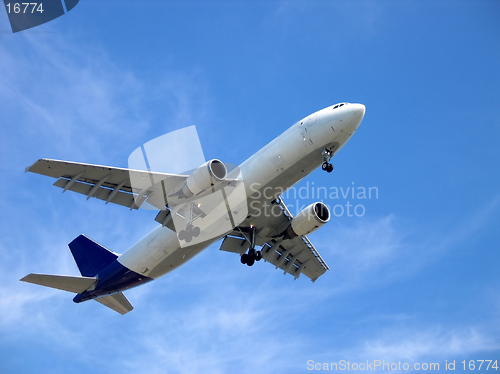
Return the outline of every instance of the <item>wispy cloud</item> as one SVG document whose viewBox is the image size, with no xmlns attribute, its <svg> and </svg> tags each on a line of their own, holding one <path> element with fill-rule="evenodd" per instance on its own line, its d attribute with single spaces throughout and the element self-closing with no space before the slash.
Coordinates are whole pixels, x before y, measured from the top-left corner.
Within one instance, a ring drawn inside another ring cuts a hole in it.
<svg viewBox="0 0 500 374">
<path fill-rule="evenodd" d="M 2 119 L 3 159 L 23 159 L 32 152 L 27 151 L 24 156 L 20 151 L 32 148 L 47 154 L 37 156 L 58 156 L 80 161 L 104 162 L 118 155 L 120 163 L 125 165 L 128 153 L 144 142 L 174 129 L 200 123 L 208 111 L 208 96 L 201 72 L 179 72 L 164 69 L 161 76 L 137 78 L 135 72 L 113 62 L 102 48 L 68 39 L 57 34 L 48 36 L 27 34 L 14 42 L 10 41 L 0 46 L 0 69 L 8 73 L 0 75 L 0 98 L 4 104 L 1 110 Z M 7 168 L 18 167 L 17 162 L 2 165 Z"/>
<path fill-rule="evenodd" d="M 369 294 L 378 287 L 393 292 L 401 280 L 418 283 L 421 270 L 445 257 L 464 241 L 473 240 L 498 212 L 498 197 L 448 230 L 423 228 L 394 215 L 356 220 L 350 225 L 329 225 L 313 235 L 311 239 L 333 269 L 313 284 L 303 277 L 295 281 L 262 261 L 251 268 L 242 266 L 235 255 L 219 252 L 215 245 L 181 268 L 159 280 L 126 293 L 137 309 L 122 317 L 95 302 L 72 304 L 72 294 L 18 282 L 28 272 L 79 274 L 66 244 L 82 232 L 121 253 L 155 224 L 152 212 L 132 212 L 74 195 L 50 192 L 50 180 L 44 186 L 22 173 L 22 168 L 39 157 L 64 157 L 75 161 L 125 163 L 129 152 L 144 142 L 175 128 L 196 124 L 211 117 L 212 111 L 209 87 L 202 71 L 182 72 L 168 71 L 161 77 L 141 77 L 111 58 L 99 47 L 73 43 L 59 36 L 29 35 L 0 45 L 0 89 L 2 128 L 2 168 L 8 175 L 2 186 L 2 221 L 0 245 L 1 274 L 0 303 L 0 344 L 7 360 L 15 348 L 24 350 L 29 343 L 32 352 L 51 352 L 64 370 L 100 372 L 120 371 L 127 372 L 285 372 L 303 371 L 307 359 L 313 356 L 326 360 L 343 357 L 355 360 L 377 359 L 394 360 L 445 359 L 449 356 L 499 350 L 498 331 L 489 327 L 498 325 L 498 312 L 489 320 L 478 322 L 472 317 L 455 326 L 434 320 L 433 316 L 406 310 L 384 314 L 368 315 L 378 296 Z M 493 288 L 484 292 L 498 310 L 497 289 Z M 369 318 L 371 330 L 365 331 L 356 324 Z M 201 130 L 202 142 L 217 135 Z"/>
<path fill-rule="evenodd" d="M 377 331 L 377 336 L 359 341 L 351 347 L 340 349 L 334 354 L 330 352 L 323 352 L 315 362 L 338 362 L 344 360 L 353 363 L 372 363 L 376 361 L 388 363 L 389 370 L 381 367 L 375 368 L 374 372 L 400 372 L 397 370 L 390 370 L 390 364 L 406 363 L 413 367 L 414 363 L 422 364 L 438 363 L 440 370 L 444 371 L 446 362 L 460 361 L 479 353 L 486 354 L 487 359 L 495 359 L 500 351 L 500 344 L 495 331 L 491 331 L 485 326 L 470 326 L 449 328 L 418 323 L 409 327 L 405 326 Z"/>
<path fill-rule="evenodd" d="M 440 260 L 456 249 L 456 247 L 473 238 L 494 222 L 494 218 L 498 216 L 500 204 L 500 196 L 495 196 L 484 205 L 480 207 L 475 211 L 464 215 L 462 220 L 457 222 L 455 227 L 445 229 L 441 227 L 430 227 L 424 223 L 418 226 L 407 219 L 403 219 L 392 214 L 385 217 L 375 218 L 363 218 L 354 220 L 349 224 L 341 224 L 329 223 L 332 227 L 323 228 L 314 237 L 314 242 L 331 267 L 336 286 L 329 288 L 328 293 L 344 293 L 360 288 L 377 286 L 390 283 L 415 276 L 422 268 Z"/>
<path fill-rule="evenodd" d="M 2 264 L 0 299 L 1 310 L 0 327 L 7 330 L 14 326 L 25 331 L 43 329 L 40 320 L 53 321 L 54 307 L 44 311 L 38 310 L 34 305 L 63 302 L 63 310 L 73 307 L 70 294 L 19 282 L 19 278 L 31 272 L 78 275 L 78 271 L 67 248 L 67 243 L 78 234 L 85 232 L 97 239 L 107 238 L 107 245 L 117 252 L 123 252 L 155 224 L 150 214 L 85 201 L 76 196 L 44 193 L 52 188 L 50 179 L 40 185 L 36 176 L 24 174 L 24 168 L 40 157 L 62 158 L 74 161 L 117 164 L 125 167 L 128 153 L 144 142 L 167 131 L 169 126 L 180 127 L 200 121 L 207 112 L 206 99 L 207 95 L 200 72 L 180 72 L 165 70 L 160 76 L 148 79 L 139 79 L 134 72 L 111 60 L 102 48 L 56 34 L 45 35 L 27 34 L 0 44 L 0 69 L 6 73 L 0 75 L 0 97 L 2 104 L 0 109 L 2 146 L 0 152 L 2 157 L 1 166 L 4 177 L 1 188 L 3 197 L 11 196 L 13 189 L 18 191 L 16 198 L 5 198 L 1 200 L 2 219 L 0 249 Z M 92 219 L 82 219 L 81 213 L 90 207 Z M 151 111 L 151 104 L 164 105 L 166 109 Z"/>
<path fill-rule="evenodd" d="M 366 341 L 364 344 L 364 352 L 357 352 L 358 357 L 365 354 L 369 357 L 383 357 L 394 362 L 398 360 L 406 360 L 411 362 L 415 362 L 430 358 L 435 358 L 442 359 L 446 357 L 452 358 L 457 357 L 462 357 L 474 353 L 485 351 L 500 350 L 500 342 L 490 333 L 481 328 L 469 327 L 463 328 L 447 329 L 439 327 L 421 329 L 400 329 L 396 332 L 394 331 L 388 332 L 373 340 Z"/>
</svg>

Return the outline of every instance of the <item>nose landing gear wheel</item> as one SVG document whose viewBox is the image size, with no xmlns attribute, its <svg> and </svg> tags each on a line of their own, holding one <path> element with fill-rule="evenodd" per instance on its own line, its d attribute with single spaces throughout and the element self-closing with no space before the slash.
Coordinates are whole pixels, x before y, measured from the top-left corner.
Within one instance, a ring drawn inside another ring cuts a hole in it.
<svg viewBox="0 0 500 374">
<path fill-rule="evenodd" d="M 329 173 L 331 173 L 332 172 L 334 168 L 333 165 L 327 162 L 324 162 L 322 165 L 322 170 L 324 170 Z"/>
</svg>

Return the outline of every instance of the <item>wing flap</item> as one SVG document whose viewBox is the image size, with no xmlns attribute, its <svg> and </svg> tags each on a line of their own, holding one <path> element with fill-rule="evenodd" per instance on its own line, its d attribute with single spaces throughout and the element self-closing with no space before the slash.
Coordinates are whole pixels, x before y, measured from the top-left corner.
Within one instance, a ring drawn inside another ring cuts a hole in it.
<svg viewBox="0 0 500 374">
<path fill-rule="evenodd" d="M 135 308 L 132 305 L 123 293 L 121 292 L 115 294 L 101 297 L 94 299 L 96 301 L 117 312 L 123 315 L 129 312 Z"/>
<path fill-rule="evenodd" d="M 124 188 L 131 192 L 131 188 L 128 174 L 129 169 L 97 165 L 49 159 L 40 159 L 26 169 L 27 172 L 31 172 L 55 178 L 59 178 L 64 177 L 69 179 L 83 172 L 83 174 L 77 179 L 89 183 L 94 183 L 104 178 L 108 175 L 111 174 L 103 185 L 110 187 L 115 186 L 122 182 L 124 180 L 128 180 Z M 148 174 L 145 170 L 143 173 Z"/>
<path fill-rule="evenodd" d="M 109 202 L 127 207 L 131 209 L 139 209 L 135 203 L 134 194 L 120 191 L 117 191 Z M 79 193 L 87 196 L 93 187 L 93 185 L 77 181 L 70 186 L 68 190 Z M 107 201 L 108 198 L 113 191 L 112 189 L 102 188 L 104 187 L 99 187 L 96 193 L 92 197 L 102 200 Z M 67 184 L 71 180 L 63 178 L 59 178 L 53 185 L 61 188 L 65 188 Z"/>
<path fill-rule="evenodd" d="M 237 253 L 241 255 L 247 251 L 249 247 L 249 244 L 247 240 L 241 238 L 237 238 L 229 236 L 226 236 L 224 239 L 220 248 L 220 250 L 235 253 Z"/>
<path fill-rule="evenodd" d="M 155 220 L 161 224 L 162 224 L 162 226 L 166 227 L 173 231 L 177 231 L 175 229 L 174 221 L 173 223 L 172 215 L 170 210 L 165 209 L 160 211 L 155 218 Z"/>
<path fill-rule="evenodd" d="M 322 259 L 320 260 L 303 238 L 307 239 L 307 237 L 302 237 L 295 240 L 280 241 L 268 244 L 262 249 L 262 254 L 264 259 L 282 270 L 286 273 L 291 274 L 296 280 L 302 273 L 314 282 L 317 278 L 325 273 L 328 268 Z"/>
</svg>

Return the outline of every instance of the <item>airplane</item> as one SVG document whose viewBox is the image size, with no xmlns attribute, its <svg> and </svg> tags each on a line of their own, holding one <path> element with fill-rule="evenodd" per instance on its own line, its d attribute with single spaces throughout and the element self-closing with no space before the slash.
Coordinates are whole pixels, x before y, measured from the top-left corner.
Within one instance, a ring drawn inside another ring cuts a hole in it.
<svg viewBox="0 0 500 374">
<path fill-rule="evenodd" d="M 329 173 L 333 170 L 331 159 L 346 143 L 358 128 L 365 114 L 365 106 L 361 104 L 341 103 L 322 109 L 300 120 L 244 162 L 232 173 L 219 159 L 210 160 L 186 175 L 162 173 L 48 159 L 40 159 L 25 170 L 56 178 L 55 186 L 101 200 L 137 210 L 146 202 L 159 211 L 155 219 L 161 224 L 123 254 L 113 252 L 84 235 L 80 235 L 68 244 L 82 276 L 65 276 L 32 273 L 24 277 L 22 281 L 76 293 L 73 302 L 78 303 L 93 299 L 123 315 L 131 311 L 133 307 L 122 291 L 147 283 L 164 275 L 185 263 L 213 243 L 222 239 L 220 250 L 239 254 L 241 263 L 250 266 L 263 259 L 296 279 L 302 274 L 314 281 L 330 269 L 307 236 L 328 222 L 331 216 L 328 208 L 323 202 L 314 202 L 293 217 L 280 195 L 319 167 Z M 227 207 L 232 196 L 239 196 L 232 208 L 220 210 L 219 206 Z M 134 181 L 151 181 L 138 187 Z M 240 192 L 226 197 L 231 188 Z M 216 193 L 223 197 L 213 204 Z M 261 214 L 271 210 L 274 214 Z"/>
</svg>

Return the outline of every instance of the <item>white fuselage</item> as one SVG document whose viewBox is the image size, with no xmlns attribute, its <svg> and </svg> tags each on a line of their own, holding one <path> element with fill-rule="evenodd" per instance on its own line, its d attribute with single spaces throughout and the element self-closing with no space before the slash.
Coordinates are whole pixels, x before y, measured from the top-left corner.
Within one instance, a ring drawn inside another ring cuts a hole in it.
<svg viewBox="0 0 500 374">
<path fill-rule="evenodd" d="M 263 196 L 276 198 L 283 192 L 302 179 L 323 163 L 322 151 L 326 148 L 331 150 L 334 155 L 349 139 L 357 129 L 365 113 L 365 107 L 361 104 L 347 104 L 337 107 L 331 106 L 314 113 L 295 124 L 240 165 L 240 171 L 243 176 L 248 200 L 248 214 L 265 202 Z M 226 234 L 205 242 L 182 248 L 175 232 L 161 225 L 148 234 L 117 259 L 124 266 L 138 273 L 150 278 L 157 278 L 176 268 L 186 262 L 214 242 L 218 240 Z M 258 193 L 265 189 L 266 194 Z"/>
</svg>

